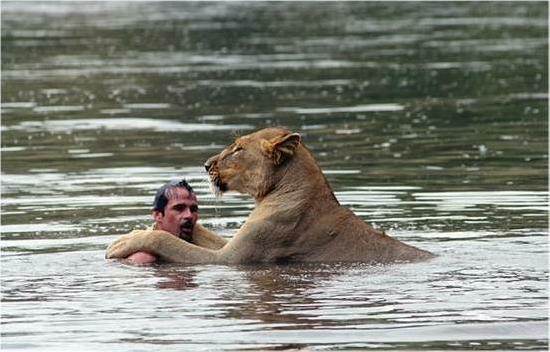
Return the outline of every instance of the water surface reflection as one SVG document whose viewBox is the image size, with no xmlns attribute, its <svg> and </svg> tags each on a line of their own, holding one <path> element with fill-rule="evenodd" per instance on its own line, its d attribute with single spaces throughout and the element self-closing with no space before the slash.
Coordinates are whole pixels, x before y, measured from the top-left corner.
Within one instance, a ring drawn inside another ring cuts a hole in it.
<svg viewBox="0 0 550 352">
<path fill-rule="evenodd" d="M 548 4 L 541 2 L 308 2 L 28 2 L 2 1 L 2 242 L 2 350 L 94 350 L 147 351 L 155 348 L 170 351 L 329 349 L 446 350 L 542 350 L 547 348 L 548 214 Z M 412 265 L 371 266 L 358 264 L 263 266 L 161 266 L 139 267 L 103 260 L 105 246 L 121 233 L 150 224 L 150 205 L 156 187 L 170 179 L 184 177 L 194 186 L 200 201 L 202 223 L 230 239 L 254 206 L 250 198 L 228 193 L 221 202 L 212 196 L 201 164 L 238 135 L 275 124 L 299 131 L 317 158 L 340 202 L 363 218 L 400 239 L 439 254 L 434 261 Z"/>
</svg>

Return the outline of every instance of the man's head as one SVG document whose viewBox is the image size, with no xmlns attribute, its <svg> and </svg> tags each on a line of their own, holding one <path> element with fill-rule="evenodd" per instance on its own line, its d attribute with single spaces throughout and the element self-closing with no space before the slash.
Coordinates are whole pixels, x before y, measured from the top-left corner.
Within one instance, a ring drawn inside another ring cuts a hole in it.
<svg viewBox="0 0 550 352">
<path fill-rule="evenodd" d="M 153 206 L 153 217 L 156 223 L 156 229 L 163 230 L 169 232 L 185 240 L 190 241 L 192 237 L 192 231 L 198 219 L 198 202 L 193 190 L 185 180 L 176 180 L 168 183 L 162 186 L 156 193 Z"/>
</svg>

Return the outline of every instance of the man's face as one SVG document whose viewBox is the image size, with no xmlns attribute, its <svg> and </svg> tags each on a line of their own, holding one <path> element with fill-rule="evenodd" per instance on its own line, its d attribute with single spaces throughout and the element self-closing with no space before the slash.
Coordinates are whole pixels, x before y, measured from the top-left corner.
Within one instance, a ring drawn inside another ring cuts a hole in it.
<svg viewBox="0 0 550 352">
<path fill-rule="evenodd" d="M 193 228 L 198 219 L 198 203 L 195 195 L 189 192 L 184 188 L 177 187 L 179 188 L 173 188 L 168 191 L 167 197 L 169 200 L 164 211 L 164 215 L 159 211 L 153 211 L 153 217 L 157 224 L 157 228 L 171 233 L 187 241 L 191 240 Z"/>
</svg>

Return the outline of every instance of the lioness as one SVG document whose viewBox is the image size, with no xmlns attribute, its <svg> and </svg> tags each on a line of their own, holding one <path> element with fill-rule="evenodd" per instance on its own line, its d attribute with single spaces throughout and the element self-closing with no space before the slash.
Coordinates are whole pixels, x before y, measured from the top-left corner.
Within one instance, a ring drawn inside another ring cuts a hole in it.
<svg viewBox="0 0 550 352">
<path fill-rule="evenodd" d="M 205 165 L 211 181 L 217 192 L 223 193 L 230 190 L 251 195 L 257 204 L 247 220 L 230 241 L 219 248 L 205 248 L 188 243 L 161 231 L 136 231 L 117 240 L 108 249 L 107 258 L 124 258 L 132 253 L 140 250 L 153 253 L 167 262 L 192 263 L 222 263 L 354 261 L 383 263 L 399 261 L 417 261 L 434 257 L 431 253 L 403 243 L 373 228 L 364 222 L 351 211 L 339 204 L 320 168 L 311 153 L 304 145 L 299 134 L 280 128 L 267 128 L 239 138 L 220 153 L 208 159 Z"/>
</svg>

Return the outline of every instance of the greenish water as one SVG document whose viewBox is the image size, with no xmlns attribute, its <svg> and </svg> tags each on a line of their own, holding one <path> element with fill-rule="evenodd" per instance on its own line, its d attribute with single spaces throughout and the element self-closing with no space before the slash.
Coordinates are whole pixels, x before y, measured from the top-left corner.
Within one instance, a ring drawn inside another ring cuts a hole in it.
<svg viewBox="0 0 550 352">
<path fill-rule="evenodd" d="M 156 350 L 368 350 L 546 350 L 548 345 L 548 8 L 547 2 L 19 2 L 2 1 L 2 15 L 2 198 L 2 314 L 1 350 L 57 351 L 62 349 L 135 351 Z M 316 156 L 339 200 L 365 220 L 404 241 L 440 254 L 436 260 L 414 265 L 368 266 L 359 264 L 240 267 L 169 265 L 136 268 L 103 259 L 105 247 L 121 233 L 150 224 L 149 210 L 155 190 L 170 178 L 186 177 L 198 193 L 202 223 L 229 238 L 244 221 L 254 202 L 232 193 L 217 201 L 210 192 L 202 163 L 239 135 L 278 124 L 298 132 Z"/>
</svg>

